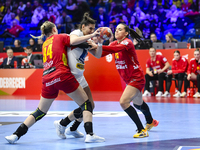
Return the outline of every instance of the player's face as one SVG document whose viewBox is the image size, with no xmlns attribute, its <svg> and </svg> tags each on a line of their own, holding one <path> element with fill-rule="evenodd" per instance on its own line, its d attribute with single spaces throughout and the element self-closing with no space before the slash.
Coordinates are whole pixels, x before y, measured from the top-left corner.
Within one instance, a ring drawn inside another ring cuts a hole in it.
<svg viewBox="0 0 200 150">
<path fill-rule="evenodd" d="M 156 50 L 154 48 L 150 48 L 149 53 L 151 57 L 155 57 L 156 55 Z"/>
<path fill-rule="evenodd" d="M 198 60 L 200 59 L 200 55 L 198 51 L 195 51 L 194 54 L 195 59 Z"/>
<path fill-rule="evenodd" d="M 124 25 L 120 24 L 119 24 L 116 29 L 115 34 L 115 38 L 119 41 L 124 39 L 128 34 L 129 33 L 125 31 Z"/>
<path fill-rule="evenodd" d="M 180 54 L 178 53 L 174 53 L 174 59 L 178 61 L 180 58 Z"/>
<path fill-rule="evenodd" d="M 86 26 L 84 24 L 82 27 L 82 31 L 84 35 L 92 34 L 94 32 L 95 28 L 95 24 L 90 24 Z"/>
</svg>

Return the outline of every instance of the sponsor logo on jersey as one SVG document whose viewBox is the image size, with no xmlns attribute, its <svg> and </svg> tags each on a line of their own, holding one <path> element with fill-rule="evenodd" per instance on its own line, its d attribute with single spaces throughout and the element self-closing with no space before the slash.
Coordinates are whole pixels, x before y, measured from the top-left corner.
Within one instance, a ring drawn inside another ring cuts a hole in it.
<svg viewBox="0 0 200 150">
<path fill-rule="evenodd" d="M 115 63 L 117 64 L 121 64 L 119 65 L 125 64 L 125 60 L 123 61 L 117 61 L 116 59 Z"/>
<path fill-rule="evenodd" d="M 160 69 L 160 65 L 152 67 L 154 69 Z"/>
<path fill-rule="evenodd" d="M 115 53 L 115 58 L 118 59 L 119 59 L 119 53 Z"/>
<path fill-rule="evenodd" d="M 46 87 L 54 84 L 62 80 L 59 79 L 61 78 L 57 78 L 51 81 L 46 83 Z"/>
<path fill-rule="evenodd" d="M 127 65 L 116 65 L 116 68 L 119 69 L 127 69 L 128 68 Z"/>
<path fill-rule="evenodd" d="M 107 56 L 106 54 L 106 60 L 107 62 L 111 62 L 113 59 L 113 58 L 112 54 L 108 54 Z"/>
<path fill-rule="evenodd" d="M 83 70 L 84 70 L 84 64 L 78 63 L 76 64 L 76 68 Z"/>
<path fill-rule="evenodd" d="M 45 62 L 44 65 L 44 70 L 48 69 L 49 68 L 53 65 L 53 60 L 49 61 L 51 62 Z"/>
<path fill-rule="evenodd" d="M 44 71 L 43 72 L 43 76 L 53 72 L 56 70 L 56 67 L 53 67 L 48 69 Z"/>
</svg>

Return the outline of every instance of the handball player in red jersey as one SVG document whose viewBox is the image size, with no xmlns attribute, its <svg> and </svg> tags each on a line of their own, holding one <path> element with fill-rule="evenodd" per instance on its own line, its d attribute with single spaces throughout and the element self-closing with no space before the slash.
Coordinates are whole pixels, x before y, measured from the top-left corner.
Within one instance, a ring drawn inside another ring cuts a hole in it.
<svg viewBox="0 0 200 150">
<path fill-rule="evenodd" d="M 167 73 L 168 77 L 167 75 L 167 80 L 166 85 L 167 83 L 166 90 L 169 94 L 172 82 L 172 77 L 174 77 L 177 81 L 178 79 L 178 83 L 177 87 L 178 89 L 176 93 L 176 94 L 173 95 L 173 97 L 180 97 L 181 93 L 182 86 L 184 79 L 184 78 L 186 75 L 188 64 L 188 63 L 187 59 L 183 57 L 180 55 L 180 51 L 179 50 L 175 50 L 177 51 L 174 51 L 174 58 L 172 60 L 172 66 L 171 70 L 168 70 Z"/>
<path fill-rule="evenodd" d="M 132 38 L 136 38 L 138 40 L 140 39 L 138 34 L 132 29 L 131 29 L 126 25 L 122 23 L 120 23 L 116 28 L 115 35 L 116 41 L 112 42 L 109 46 L 106 46 L 102 45 L 103 40 L 99 40 L 98 46 L 93 46 L 92 49 L 98 48 L 97 49 L 103 50 L 102 55 L 102 57 L 107 55 L 108 54 L 115 53 L 115 61 L 116 67 L 120 75 L 126 83 L 127 85 L 120 99 L 120 104 L 123 109 L 129 116 L 137 126 L 137 133 L 132 137 L 137 138 L 141 138 L 149 136 L 147 130 L 149 130 L 153 127 L 158 125 L 159 122 L 157 120 L 153 119 L 149 109 L 148 105 L 143 101 L 141 92 L 145 84 L 145 79 L 143 71 L 138 61 L 137 55 L 133 44 L 131 40 L 127 38 L 130 34 Z M 147 123 L 145 129 L 143 126 L 141 122 L 135 109 L 130 104 L 131 101 L 133 101 L 134 106 L 141 111 L 144 115 L 146 119 Z"/>
<path fill-rule="evenodd" d="M 188 81 L 192 81 L 194 85 L 195 83 L 197 86 L 198 91 L 193 95 L 193 97 L 198 98 L 200 98 L 200 53 L 199 49 L 196 49 L 194 52 L 194 58 L 190 59 L 190 60 L 187 71 L 187 77 L 185 77 L 184 82 L 184 92 L 181 93 L 180 97 L 186 97 L 187 95 L 187 89 L 190 85 L 190 82 Z"/>
<path fill-rule="evenodd" d="M 88 99 L 88 97 L 71 72 L 67 62 L 68 61 L 66 48 L 71 46 L 69 45 L 76 45 L 82 43 L 91 38 L 99 34 L 99 28 L 93 33 L 85 36 L 77 37 L 71 37 L 66 34 L 58 34 L 56 26 L 52 23 L 46 20 L 41 27 L 41 33 L 47 38 L 42 47 L 43 57 L 43 63 L 44 67 L 42 81 L 42 89 L 40 101 L 37 109 L 32 113 L 27 118 L 18 128 L 12 135 L 5 137 L 8 142 L 12 144 L 16 142 L 21 136 L 25 135 L 30 127 L 37 121 L 44 117 L 49 109 L 52 103 L 58 95 L 59 90 L 63 91 L 75 101 L 80 107 L 82 111 L 85 130 L 87 134 L 86 137 L 85 142 L 101 142 L 105 141 L 105 139 L 96 135 L 93 133 L 92 118 L 92 107 L 91 103 Z M 64 136 L 65 127 L 62 125 L 66 123 L 66 120 L 61 120 L 55 124 L 57 133 L 61 138 L 66 136 Z M 75 110 L 73 115 L 70 116 L 67 121 L 72 121 L 79 117 L 79 113 L 78 115 Z"/>
</svg>

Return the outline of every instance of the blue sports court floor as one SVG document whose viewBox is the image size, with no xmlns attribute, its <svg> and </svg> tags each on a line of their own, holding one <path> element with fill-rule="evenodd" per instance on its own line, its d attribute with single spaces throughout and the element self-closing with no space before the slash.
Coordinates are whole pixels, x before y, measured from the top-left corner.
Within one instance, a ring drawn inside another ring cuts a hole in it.
<svg viewBox="0 0 200 150">
<path fill-rule="evenodd" d="M 41 120 L 31 127 L 26 135 L 21 137 L 15 144 L 8 144 L 4 137 L 12 134 L 25 119 L 28 115 L 36 109 L 40 99 L 26 100 L 28 99 L 12 96 L 0 96 L 0 150 L 79 150 L 200 150 L 200 98 L 158 98 L 152 97 L 144 99 L 148 104 L 154 118 L 160 121 L 158 126 L 149 131 L 149 137 L 138 139 L 132 138 L 136 131 L 136 126 L 124 112 L 117 101 L 113 101 L 113 98 L 118 97 L 114 94 L 112 95 L 105 101 L 105 97 L 99 96 L 105 94 L 104 93 L 93 95 L 93 97 L 99 101 L 95 101 L 95 106 L 93 122 L 95 135 L 96 134 L 103 137 L 107 140 L 102 143 L 92 143 L 88 144 L 84 142 L 84 138 L 77 139 L 70 137 L 66 139 L 59 139 L 56 133 L 53 123 L 56 120 L 63 118 L 69 114 L 73 109 L 77 108 L 77 104 L 73 101 L 60 99 L 55 100 L 48 114 Z M 145 120 L 143 115 L 139 110 L 138 113 L 145 127 Z M 85 134 L 82 122 L 78 129 Z"/>
</svg>

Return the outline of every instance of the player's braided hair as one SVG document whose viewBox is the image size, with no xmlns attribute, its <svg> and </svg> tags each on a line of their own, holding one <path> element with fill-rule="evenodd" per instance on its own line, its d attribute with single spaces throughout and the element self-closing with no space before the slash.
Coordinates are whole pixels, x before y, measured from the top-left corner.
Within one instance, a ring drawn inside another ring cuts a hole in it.
<svg viewBox="0 0 200 150">
<path fill-rule="evenodd" d="M 150 40 L 146 39 L 144 39 L 142 33 L 139 28 L 136 28 L 136 31 L 131 28 L 129 28 L 126 24 L 122 23 L 119 24 L 122 24 L 124 27 L 125 31 L 129 33 L 127 36 L 127 38 L 128 38 L 130 34 L 131 38 L 136 39 L 140 45 L 144 47 L 144 49 L 148 48 L 149 49 L 151 47 Z"/>
<path fill-rule="evenodd" d="M 81 30 L 82 29 L 82 25 L 88 26 L 90 24 L 96 24 L 96 20 L 92 19 L 87 11 L 85 14 L 84 12 L 83 18 L 80 24 L 79 25 L 79 29 Z"/>
<path fill-rule="evenodd" d="M 33 38 L 39 38 L 37 39 L 42 38 L 45 36 L 48 37 L 52 32 L 52 28 L 55 27 L 55 24 L 49 21 L 45 21 L 41 26 L 40 28 L 41 32 L 41 36 L 36 36 L 38 37 L 31 35 Z"/>
<path fill-rule="evenodd" d="M 130 34 L 131 38 L 136 39 L 138 42 L 142 42 L 142 37 L 143 39 L 142 33 L 137 27 L 135 32 L 132 28 L 129 28 L 126 24 L 122 23 L 119 23 L 123 25 L 126 32 L 128 32 L 127 38 L 128 38 Z"/>
<path fill-rule="evenodd" d="M 179 50 L 175 50 L 174 53 L 176 53 L 180 54 L 180 51 Z"/>
<path fill-rule="evenodd" d="M 194 51 L 195 53 L 195 51 L 200 52 L 199 48 L 198 48 Z"/>
</svg>

